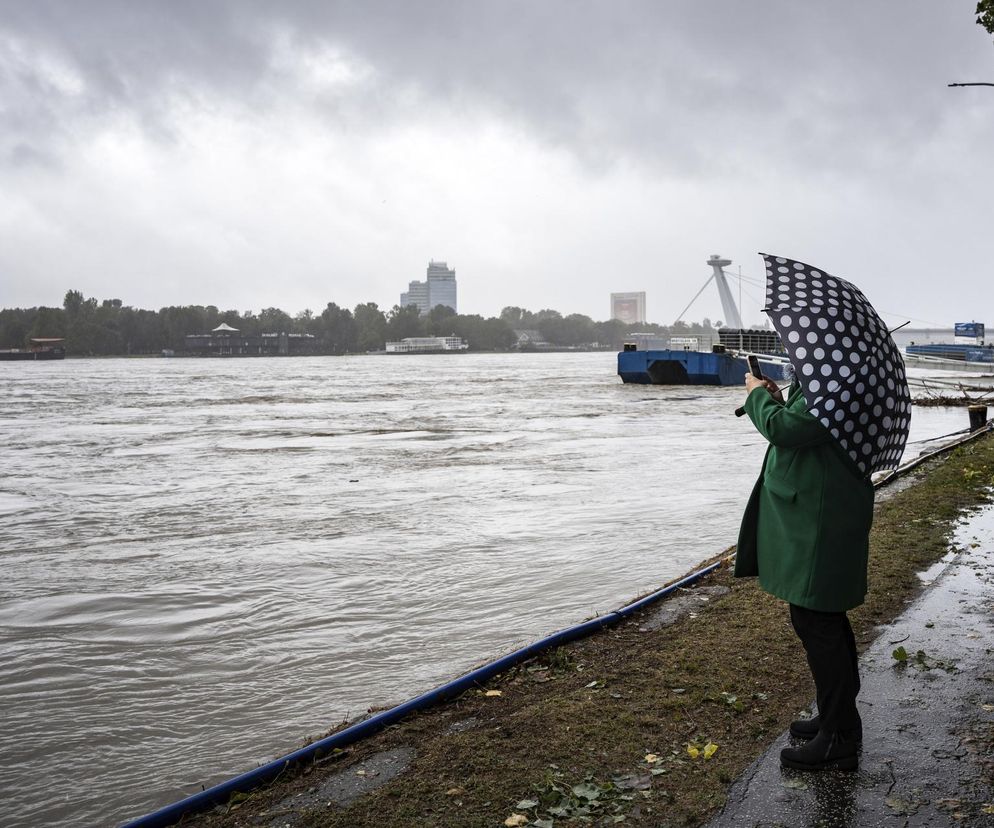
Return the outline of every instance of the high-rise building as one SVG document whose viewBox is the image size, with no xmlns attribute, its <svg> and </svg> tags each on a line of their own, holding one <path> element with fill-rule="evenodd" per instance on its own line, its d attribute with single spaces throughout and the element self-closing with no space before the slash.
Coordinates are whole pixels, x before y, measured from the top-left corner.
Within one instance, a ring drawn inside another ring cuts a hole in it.
<svg viewBox="0 0 994 828">
<path fill-rule="evenodd" d="M 611 305 L 610 318 L 619 320 L 628 324 L 644 324 L 646 320 L 645 308 L 646 304 L 646 293 L 642 292 L 611 293 Z"/>
<path fill-rule="evenodd" d="M 445 262 L 429 261 L 425 281 L 411 281 L 407 292 L 401 293 L 400 306 L 417 305 L 422 315 L 426 315 L 431 309 L 439 305 L 444 305 L 457 312 L 457 286 L 455 270 L 449 268 Z"/>
</svg>

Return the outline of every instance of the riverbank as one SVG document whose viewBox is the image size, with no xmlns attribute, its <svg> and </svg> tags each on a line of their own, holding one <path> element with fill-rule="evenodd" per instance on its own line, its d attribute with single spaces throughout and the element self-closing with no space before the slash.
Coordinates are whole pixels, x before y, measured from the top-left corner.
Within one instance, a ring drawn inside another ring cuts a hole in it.
<svg viewBox="0 0 994 828">
<path fill-rule="evenodd" d="M 785 605 L 761 592 L 753 580 L 734 581 L 726 564 L 698 586 L 641 617 L 517 667 L 495 681 L 444 706 L 411 719 L 295 775 L 192 822 L 198 825 L 414 826 L 573 825 L 586 815 L 603 824 L 694 825 L 705 823 L 725 802 L 728 787 L 813 699 L 813 687 L 790 628 Z M 870 590 L 866 604 L 851 615 L 861 650 L 874 640 L 880 625 L 895 619 L 922 587 L 917 574 L 944 557 L 960 511 L 987 502 L 994 479 L 994 440 L 989 435 L 924 464 L 907 478 L 880 492 L 871 541 Z"/>
</svg>

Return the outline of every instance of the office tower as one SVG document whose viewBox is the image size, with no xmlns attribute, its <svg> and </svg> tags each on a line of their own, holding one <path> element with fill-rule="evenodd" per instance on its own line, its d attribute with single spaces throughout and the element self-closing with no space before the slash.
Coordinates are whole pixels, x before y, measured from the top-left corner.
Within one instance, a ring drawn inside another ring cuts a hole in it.
<svg viewBox="0 0 994 828">
<path fill-rule="evenodd" d="M 401 294 L 400 306 L 417 305 L 422 315 L 426 315 L 431 309 L 439 305 L 444 305 L 457 312 L 457 286 L 455 270 L 449 268 L 445 262 L 438 262 L 431 260 L 428 265 L 425 281 L 411 281 L 407 292 Z"/>
<path fill-rule="evenodd" d="M 642 324 L 646 323 L 645 308 L 646 296 L 645 292 L 629 292 L 625 293 L 611 293 L 611 305 L 610 318 L 619 320 L 629 324 Z"/>
</svg>

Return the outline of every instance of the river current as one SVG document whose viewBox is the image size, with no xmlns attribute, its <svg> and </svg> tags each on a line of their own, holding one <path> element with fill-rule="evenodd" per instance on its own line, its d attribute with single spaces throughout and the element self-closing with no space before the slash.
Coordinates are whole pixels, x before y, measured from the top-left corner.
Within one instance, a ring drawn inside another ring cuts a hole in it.
<svg viewBox="0 0 994 828">
<path fill-rule="evenodd" d="M 614 353 L 254 359 L 99 359 L 0 365 L 0 809 L 4 826 L 111 825 L 169 803 L 288 751 L 347 717 L 404 700 L 512 648 L 649 591 L 730 545 L 766 446 L 747 420 L 731 416 L 743 393 L 736 389 L 623 385 L 615 374 Z M 965 427 L 966 411 L 915 408 L 912 441 Z"/>
</svg>

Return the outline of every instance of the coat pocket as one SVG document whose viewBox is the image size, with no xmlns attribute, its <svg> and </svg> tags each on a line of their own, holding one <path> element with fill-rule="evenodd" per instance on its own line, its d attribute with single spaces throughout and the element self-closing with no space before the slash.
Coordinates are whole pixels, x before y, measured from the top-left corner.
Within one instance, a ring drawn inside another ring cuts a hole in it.
<svg viewBox="0 0 994 828">
<path fill-rule="evenodd" d="M 773 494 L 789 502 L 796 500 L 797 490 L 783 481 L 771 476 L 766 476 L 764 482 L 764 486 Z"/>
</svg>

